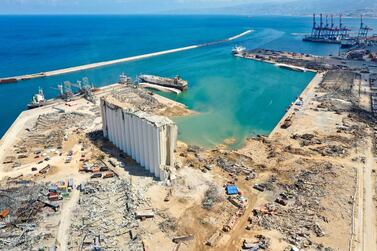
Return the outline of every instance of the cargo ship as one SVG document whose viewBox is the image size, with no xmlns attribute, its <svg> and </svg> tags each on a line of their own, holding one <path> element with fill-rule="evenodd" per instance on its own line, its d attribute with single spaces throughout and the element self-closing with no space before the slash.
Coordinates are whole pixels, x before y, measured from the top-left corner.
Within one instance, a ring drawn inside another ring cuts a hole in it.
<svg viewBox="0 0 377 251">
<path fill-rule="evenodd" d="M 188 82 L 180 78 L 182 77 L 178 76 L 174 77 L 176 78 L 166 78 L 158 76 L 150 75 L 140 75 L 138 78 L 140 82 L 148 83 L 151 84 L 158 85 L 166 87 L 173 88 L 183 91 L 188 89 Z"/>
<path fill-rule="evenodd" d="M 45 97 L 42 89 L 40 87 L 38 93 L 34 95 L 31 102 L 27 105 L 28 109 L 31 109 L 43 106 L 47 103 L 46 102 Z"/>
<path fill-rule="evenodd" d="M 339 38 L 335 37 L 331 37 L 325 38 L 310 36 L 305 36 L 302 40 L 306 42 L 324 43 L 335 44 L 340 44 L 341 42 L 341 40 Z"/>
</svg>

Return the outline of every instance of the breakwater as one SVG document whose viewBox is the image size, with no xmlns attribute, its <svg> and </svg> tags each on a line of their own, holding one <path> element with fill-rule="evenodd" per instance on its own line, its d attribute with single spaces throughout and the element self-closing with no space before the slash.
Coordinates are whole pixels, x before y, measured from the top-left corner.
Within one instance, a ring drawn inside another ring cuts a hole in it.
<svg viewBox="0 0 377 251">
<path fill-rule="evenodd" d="M 18 76 L 3 78 L 0 79 L 0 83 L 15 83 L 19 81 L 28 80 L 38 78 L 54 76 L 85 70 L 97 68 L 117 64 L 137 60 L 153 57 L 185 51 L 203 47 L 214 45 L 231 41 L 235 40 L 252 32 L 252 30 L 248 30 L 244 32 L 226 39 L 197 45 L 193 45 L 179 48 L 146 54 L 118 59 L 113 60 L 94 63 L 78 66 L 72 67 L 56 70 L 31 74 L 29 74 Z"/>
</svg>

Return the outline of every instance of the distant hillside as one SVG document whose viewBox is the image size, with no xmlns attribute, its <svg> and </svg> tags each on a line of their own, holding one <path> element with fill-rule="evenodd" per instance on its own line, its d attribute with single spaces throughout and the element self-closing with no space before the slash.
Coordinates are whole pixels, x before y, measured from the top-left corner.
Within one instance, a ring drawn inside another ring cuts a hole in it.
<svg viewBox="0 0 377 251">
<path fill-rule="evenodd" d="M 255 3 L 245 4 L 223 8 L 188 9 L 184 9 L 171 11 L 168 13 L 185 14 L 189 14 L 193 13 L 198 14 L 219 14 L 242 15 L 299 15 L 299 16 L 322 12 L 325 13 L 335 13 L 333 14 L 341 13 L 347 16 L 358 16 L 363 13 L 367 17 L 377 17 L 377 0 L 302 0 L 293 0 L 289 2 L 283 2 Z"/>
</svg>

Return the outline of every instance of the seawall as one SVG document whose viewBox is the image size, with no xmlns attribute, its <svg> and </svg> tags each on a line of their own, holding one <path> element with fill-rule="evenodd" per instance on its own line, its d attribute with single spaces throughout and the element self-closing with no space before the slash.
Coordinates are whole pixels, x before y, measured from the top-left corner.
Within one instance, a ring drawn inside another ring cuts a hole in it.
<svg viewBox="0 0 377 251">
<path fill-rule="evenodd" d="M 252 30 L 248 30 L 244 32 L 232 37 L 223 40 L 206 43 L 197 45 L 193 45 L 174 49 L 157 52 L 135 56 L 128 57 L 119 59 L 94 63 L 62 69 L 50 71 L 24 75 L 16 76 L 12 77 L 0 78 L 0 85 L 1 83 L 5 84 L 10 78 L 15 81 L 11 83 L 15 83 L 18 81 L 28 80 L 38 78 L 53 76 L 65 74 L 79 71 L 97 68 L 117 64 L 137 60 L 153 57 L 185 51 L 194 49 L 213 45 L 227 42 L 232 41 L 248 34 L 252 32 Z"/>
</svg>

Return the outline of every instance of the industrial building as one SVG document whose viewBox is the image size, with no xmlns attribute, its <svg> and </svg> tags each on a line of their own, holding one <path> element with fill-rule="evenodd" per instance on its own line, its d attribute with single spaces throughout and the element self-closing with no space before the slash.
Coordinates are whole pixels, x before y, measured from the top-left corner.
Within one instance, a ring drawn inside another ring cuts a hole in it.
<svg viewBox="0 0 377 251">
<path fill-rule="evenodd" d="M 104 136 L 125 153 L 133 158 L 138 163 L 154 174 L 154 176 L 162 180 L 166 179 L 170 167 L 174 166 L 175 160 L 175 152 L 177 137 L 177 127 L 173 121 L 165 117 L 153 115 L 135 109 L 131 107 L 127 107 L 127 104 L 120 102 L 111 96 L 101 98 L 101 111 L 103 123 L 103 130 Z"/>
</svg>

